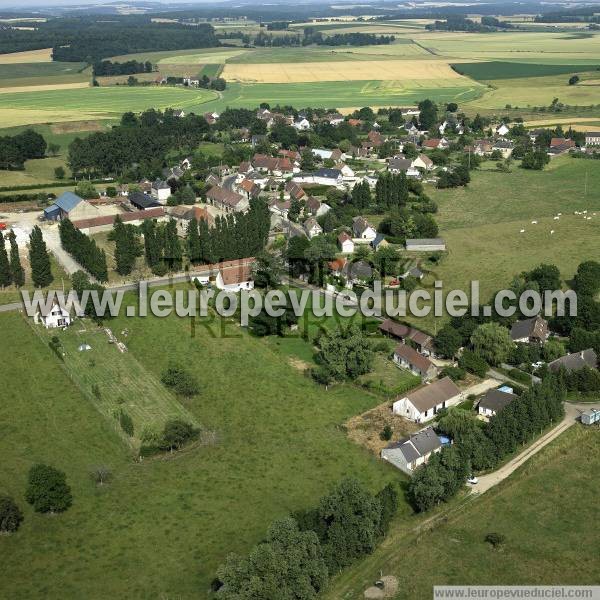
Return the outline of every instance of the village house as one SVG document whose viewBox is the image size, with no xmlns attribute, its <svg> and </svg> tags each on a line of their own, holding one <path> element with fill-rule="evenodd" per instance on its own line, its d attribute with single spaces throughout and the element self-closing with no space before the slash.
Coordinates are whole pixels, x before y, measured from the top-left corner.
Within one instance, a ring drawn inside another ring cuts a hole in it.
<svg viewBox="0 0 600 600">
<path fill-rule="evenodd" d="M 56 302 L 55 301 L 48 312 L 45 307 L 40 305 L 40 309 L 34 316 L 34 322 L 37 324 L 41 322 L 47 329 L 66 327 L 71 324 L 71 317 L 68 311 Z"/>
<path fill-rule="evenodd" d="M 333 126 L 336 126 L 344 122 L 344 116 L 339 113 L 329 113 L 325 118 L 326 121 Z"/>
<path fill-rule="evenodd" d="M 427 463 L 432 454 L 440 451 L 443 445 L 441 439 L 435 432 L 432 427 L 428 427 L 397 442 L 392 443 L 381 451 L 381 457 L 410 476 L 419 465 Z"/>
<path fill-rule="evenodd" d="M 247 178 L 236 184 L 236 190 L 239 194 L 244 195 L 249 199 L 254 198 L 258 198 L 262 190 L 259 184 L 251 179 L 247 179 Z"/>
<path fill-rule="evenodd" d="M 593 132 L 586 132 L 585 135 L 585 145 L 588 146 L 596 146 L 600 145 L 600 131 L 595 131 L 597 132 L 591 131 Z"/>
<path fill-rule="evenodd" d="M 427 334 L 410 326 L 399 323 L 388 318 L 380 324 L 379 329 L 382 333 L 399 340 L 404 343 L 408 343 L 416 348 L 422 354 L 428 356 L 433 354 L 433 338 Z"/>
<path fill-rule="evenodd" d="M 568 354 L 553 361 L 548 364 L 549 370 L 555 372 L 563 368 L 569 371 L 574 371 L 579 370 L 585 367 L 593 368 L 597 368 L 598 364 L 598 358 L 596 352 L 591 347 L 589 349 L 574 353 Z"/>
<path fill-rule="evenodd" d="M 215 222 L 214 217 L 208 212 L 207 208 L 196 206 L 191 206 L 181 205 L 169 209 L 169 216 L 176 220 L 178 236 L 185 237 L 187 234 L 189 224 L 192 219 L 196 219 L 197 221 L 204 220 L 208 223 L 209 228 L 214 226 Z"/>
<path fill-rule="evenodd" d="M 242 195 L 219 186 L 213 186 L 206 194 L 207 201 L 226 212 L 245 212 L 249 207 L 249 200 Z"/>
<path fill-rule="evenodd" d="M 445 251 L 446 249 L 445 242 L 439 238 L 434 238 L 430 239 L 408 239 L 405 241 L 406 251 L 412 251 L 426 252 Z"/>
<path fill-rule="evenodd" d="M 309 196 L 305 201 L 305 214 L 310 215 L 317 217 L 321 216 L 327 213 L 331 208 L 328 204 L 321 202 L 317 197 Z"/>
<path fill-rule="evenodd" d="M 351 288 L 354 284 L 359 285 L 363 285 L 369 282 L 373 276 L 373 269 L 369 263 L 363 260 L 352 262 L 346 262 L 342 269 L 342 274 L 346 280 L 346 287 Z"/>
<path fill-rule="evenodd" d="M 342 253 L 345 254 L 352 254 L 354 251 L 354 243 L 350 235 L 345 232 L 341 232 L 338 237 L 338 244 Z"/>
<path fill-rule="evenodd" d="M 299 201 L 306 198 L 306 193 L 301 186 L 293 181 L 288 181 L 285 185 L 284 192 L 290 199 L 294 200 Z"/>
<path fill-rule="evenodd" d="M 309 239 L 313 239 L 315 237 L 319 235 L 323 232 L 322 228 L 314 217 L 310 217 L 304 222 L 303 226 L 306 234 Z"/>
<path fill-rule="evenodd" d="M 251 163 L 253 168 L 259 171 L 268 173 L 272 175 L 281 177 L 285 174 L 290 174 L 294 172 L 294 168 L 288 157 L 273 157 L 261 154 L 255 154 L 252 159 Z"/>
<path fill-rule="evenodd" d="M 381 248 L 387 247 L 390 245 L 389 243 L 385 238 L 384 234 L 380 233 L 378 233 L 371 243 L 372 248 L 376 251 L 380 249 Z"/>
<path fill-rule="evenodd" d="M 548 151 L 549 156 L 554 156 L 566 153 L 571 151 L 576 148 L 576 144 L 573 140 L 564 138 L 552 138 L 550 144 Z"/>
<path fill-rule="evenodd" d="M 503 159 L 509 158 L 512 154 L 514 146 L 512 142 L 513 141 L 500 139 L 495 141 L 492 145 L 492 151 L 499 151 Z"/>
<path fill-rule="evenodd" d="M 311 126 L 309 121 L 305 118 L 299 118 L 298 120 L 293 123 L 293 126 L 296 130 L 301 131 L 305 131 L 309 130 Z"/>
<path fill-rule="evenodd" d="M 425 422 L 434 418 L 440 410 L 456 405 L 462 400 L 462 393 L 453 381 L 448 377 L 444 377 L 443 379 L 435 381 L 420 388 L 404 396 L 398 398 L 393 404 L 393 413 L 418 423 Z"/>
<path fill-rule="evenodd" d="M 166 202 L 171 195 L 171 187 L 164 181 L 158 179 L 152 183 L 151 192 L 151 196 L 157 200 L 160 204 L 166 204 Z"/>
<path fill-rule="evenodd" d="M 52 205 L 44 209 L 43 214 L 44 219 L 50 221 L 59 221 L 66 218 L 72 220 L 79 219 L 92 218 L 98 216 L 98 209 L 90 203 L 71 192 L 67 191 L 61 194 L 53 203 Z"/>
<path fill-rule="evenodd" d="M 494 416 L 514 400 L 517 398 L 512 389 L 506 386 L 501 387 L 501 388 L 488 390 L 478 403 L 478 415 L 487 418 Z"/>
<path fill-rule="evenodd" d="M 420 376 L 425 382 L 435 378 L 438 373 L 437 367 L 427 358 L 406 344 L 402 344 L 396 347 L 393 355 L 393 359 L 396 364 L 404 368 L 409 370 L 414 374 Z"/>
<path fill-rule="evenodd" d="M 388 160 L 387 168 L 389 172 L 395 174 L 404 173 L 410 177 L 419 177 L 420 175 L 419 171 L 413 166 L 413 161 L 402 156 L 396 156 Z"/>
<path fill-rule="evenodd" d="M 377 234 L 376 230 L 371 226 L 365 218 L 361 216 L 353 217 L 353 226 L 352 224 L 353 234 L 355 239 L 363 240 L 370 243 L 376 238 Z"/>
<path fill-rule="evenodd" d="M 204 118 L 209 125 L 214 125 L 217 121 L 219 117 L 219 114 L 215 112 L 208 112 L 203 114 Z"/>
<path fill-rule="evenodd" d="M 518 343 L 539 343 L 543 344 L 548 338 L 550 334 L 548 324 L 546 320 L 539 316 L 518 321 L 512 325 L 510 334 L 513 342 Z"/>
<path fill-rule="evenodd" d="M 422 169 L 425 171 L 431 171 L 434 167 L 434 163 L 429 157 L 424 154 L 419 154 L 412 162 L 411 166 L 416 169 Z"/>
<path fill-rule="evenodd" d="M 217 289 L 235 293 L 244 290 L 250 290 L 254 289 L 254 282 L 251 274 L 256 260 L 252 257 L 222 262 L 210 265 L 204 265 L 195 270 L 189 272 L 192 281 L 196 281 L 204 286 L 215 286 Z"/>
<path fill-rule="evenodd" d="M 510 129 L 509 128 L 506 124 L 503 123 L 498 126 L 497 126 L 495 130 L 495 134 L 501 137 L 505 136 L 509 133 Z"/>
<path fill-rule="evenodd" d="M 273 199 L 269 204 L 269 208 L 272 213 L 280 217 L 285 220 L 288 220 L 289 211 L 291 207 L 291 200 L 286 200 L 282 201 L 278 199 Z"/>
<path fill-rule="evenodd" d="M 443 138 L 433 138 L 423 141 L 422 146 L 425 149 L 431 150 L 435 149 L 439 149 L 441 150 L 449 148 L 449 143 L 447 139 Z"/>
</svg>

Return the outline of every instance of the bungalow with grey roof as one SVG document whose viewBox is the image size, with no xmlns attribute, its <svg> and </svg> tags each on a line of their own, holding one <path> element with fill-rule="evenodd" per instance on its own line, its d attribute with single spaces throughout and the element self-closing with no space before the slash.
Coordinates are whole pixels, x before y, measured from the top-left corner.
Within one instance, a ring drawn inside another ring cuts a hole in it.
<svg viewBox="0 0 600 600">
<path fill-rule="evenodd" d="M 443 445 L 441 439 L 435 432 L 432 427 L 428 427 L 412 435 L 397 442 L 392 443 L 381 451 L 381 457 L 410 476 L 418 466 L 426 463 L 433 454 L 440 451 Z"/>
</svg>

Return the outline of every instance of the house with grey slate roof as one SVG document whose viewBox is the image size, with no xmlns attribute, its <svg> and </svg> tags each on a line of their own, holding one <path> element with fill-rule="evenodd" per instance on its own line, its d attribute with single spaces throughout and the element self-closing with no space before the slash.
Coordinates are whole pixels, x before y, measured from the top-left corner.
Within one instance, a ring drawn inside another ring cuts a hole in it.
<svg viewBox="0 0 600 600">
<path fill-rule="evenodd" d="M 409 475 L 411 475 L 417 467 L 427 462 L 433 453 L 440 451 L 442 447 L 442 441 L 431 426 L 418 432 L 397 442 L 391 444 L 381 451 L 381 457 Z"/>
</svg>

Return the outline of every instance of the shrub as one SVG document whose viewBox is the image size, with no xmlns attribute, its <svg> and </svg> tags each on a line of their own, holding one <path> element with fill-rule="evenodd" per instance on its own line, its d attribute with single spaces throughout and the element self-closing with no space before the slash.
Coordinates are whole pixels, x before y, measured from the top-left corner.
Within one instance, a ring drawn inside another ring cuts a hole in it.
<svg viewBox="0 0 600 600">
<path fill-rule="evenodd" d="M 32 466 L 29 472 L 28 486 L 26 492 L 26 501 L 31 504 L 36 511 L 44 513 L 51 512 L 62 512 L 68 509 L 72 503 L 72 496 L 70 488 L 66 482 L 66 475 L 61 471 L 49 466 L 42 464 Z"/>
<path fill-rule="evenodd" d="M 485 537 L 485 542 L 489 543 L 495 548 L 499 547 L 504 543 L 506 539 L 504 535 L 494 532 L 488 533 Z"/>
<path fill-rule="evenodd" d="M 133 422 L 131 418 L 125 411 L 121 410 L 119 414 L 119 423 L 123 431 L 130 437 L 132 437 L 134 433 L 134 426 Z"/>
<path fill-rule="evenodd" d="M 23 519 L 23 514 L 12 498 L 3 495 L 0 499 L 0 533 L 13 533 L 17 531 Z"/>
<path fill-rule="evenodd" d="M 458 361 L 459 367 L 475 374 L 480 377 L 485 377 L 489 366 L 485 360 L 473 352 L 465 349 Z"/>
<path fill-rule="evenodd" d="M 462 368 L 458 367 L 447 366 L 441 371 L 440 376 L 443 377 L 448 377 L 454 381 L 459 381 L 464 379 L 466 375 L 466 371 Z"/>
<path fill-rule="evenodd" d="M 391 426 L 388 424 L 386 424 L 382 431 L 381 430 L 380 437 L 381 439 L 387 441 L 391 440 L 393 433 Z"/>
<path fill-rule="evenodd" d="M 179 449 L 186 443 L 196 438 L 199 432 L 190 424 L 179 419 L 174 419 L 166 422 L 163 432 L 161 444 L 161 449 L 168 450 Z"/>
<path fill-rule="evenodd" d="M 177 393 L 183 396 L 190 397 L 200 394 L 200 387 L 194 376 L 181 366 L 177 365 L 170 365 L 164 373 L 161 378 L 162 383 Z"/>
</svg>

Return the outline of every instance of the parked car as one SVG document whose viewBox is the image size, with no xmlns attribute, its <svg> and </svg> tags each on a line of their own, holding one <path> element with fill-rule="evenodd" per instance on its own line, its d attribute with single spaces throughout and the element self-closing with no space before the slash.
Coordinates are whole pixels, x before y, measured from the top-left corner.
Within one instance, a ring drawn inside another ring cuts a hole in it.
<svg viewBox="0 0 600 600">
<path fill-rule="evenodd" d="M 478 483 L 478 479 L 476 476 L 472 475 L 467 479 L 467 483 L 474 485 Z"/>
</svg>

